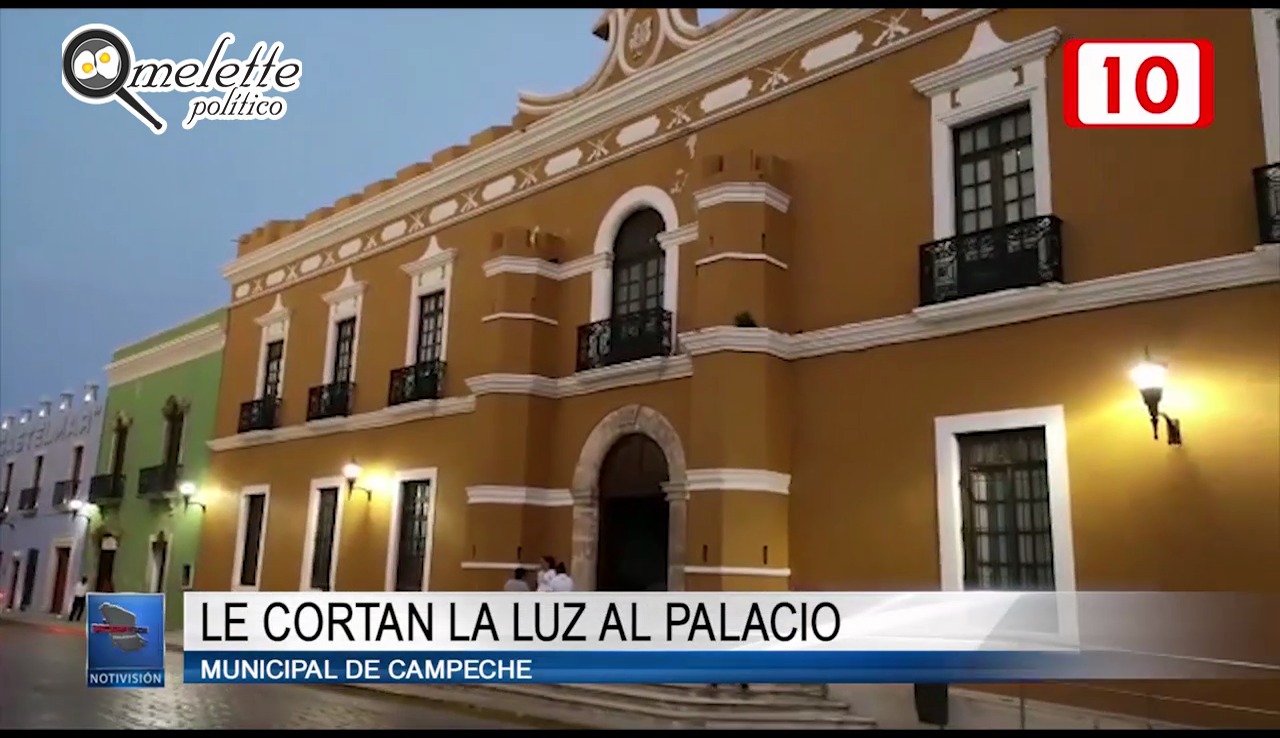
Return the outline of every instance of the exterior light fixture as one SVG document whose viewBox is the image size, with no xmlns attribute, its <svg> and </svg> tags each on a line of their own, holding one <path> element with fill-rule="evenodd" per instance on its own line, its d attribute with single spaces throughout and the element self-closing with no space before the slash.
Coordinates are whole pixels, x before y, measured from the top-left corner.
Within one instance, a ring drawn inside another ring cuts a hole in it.
<svg viewBox="0 0 1280 738">
<path fill-rule="evenodd" d="M 1159 422 L 1162 417 L 1165 421 L 1167 441 L 1169 445 L 1181 445 L 1182 441 L 1179 421 L 1160 411 L 1160 407 L 1167 377 L 1167 365 L 1152 361 L 1149 355 L 1130 371 L 1130 377 L 1138 389 L 1149 413 L 1154 439 L 1159 440 Z"/>
<path fill-rule="evenodd" d="M 71 406 L 74 395 L 72 392 L 65 392 L 60 395 L 59 410 L 62 411 L 67 411 Z"/>
<path fill-rule="evenodd" d="M 24 408 L 21 413 L 19 420 L 19 423 L 22 424 L 29 422 L 32 416 L 32 411 L 28 408 Z"/>
<path fill-rule="evenodd" d="M 94 383 L 88 383 L 85 385 L 84 398 L 85 402 L 91 403 L 95 401 L 97 396 L 98 385 Z"/>
<path fill-rule="evenodd" d="M 206 504 L 197 497 L 198 488 L 193 482 L 185 481 L 178 485 L 178 490 L 183 500 L 185 512 L 192 505 L 198 506 L 203 510 L 207 510 Z"/>
<path fill-rule="evenodd" d="M 373 491 L 371 488 L 358 486 L 357 483 L 362 473 L 362 468 L 353 460 L 342 466 L 342 475 L 346 481 L 347 489 L 347 497 L 349 498 L 354 490 L 358 489 L 365 492 L 368 500 L 372 501 Z"/>
<path fill-rule="evenodd" d="M 12 416 L 6 415 L 0 421 L 0 430 L 7 430 L 10 426 L 13 420 Z"/>
<path fill-rule="evenodd" d="M 87 520 L 91 519 L 86 504 L 83 500 L 77 499 L 73 499 L 66 502 L 66 510 L 71 514 L 72 518 L 83 517 Z"/>
<path fill-rule="evenodd" d="M 44 418 L 50 415 L 52 406 L 52 402 L 46 399 L 42 399 L 38 407 L 38 415 L 40 418 Z"/>
</svg>

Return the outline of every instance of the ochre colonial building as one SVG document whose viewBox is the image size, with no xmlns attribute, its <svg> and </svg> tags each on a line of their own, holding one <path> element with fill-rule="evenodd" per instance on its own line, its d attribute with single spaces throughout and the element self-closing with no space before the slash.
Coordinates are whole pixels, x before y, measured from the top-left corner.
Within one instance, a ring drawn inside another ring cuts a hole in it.
<svg viewBox="0 0 1280 738">
<path fill-rule="evenodd" d="M 1010 588 L 1280 591 L 1280 272 L 1274 163 L 1280 160 L 1280 49 L 1274 11 L 840 10 L 737 11 L 706 27 L 682 10 L 608 10 L 597 26 L 607 60 L 586 84 L 561 96 L 522 96 L 512 125 L 494 127 L 297 221 L 273 221 L 244 238 L 225 274 L 232 288 L 212 475 L 222 492 L 207 507 L 198 589 L 488 590 L 544 553 L 568 561 L 579 589 L 883 590 Z M 1063 44 L 1071 38 L 1208 38 L 1216 54 L 1216 119 L 1206 130 L 1082 130 L 1063 123 Z M 1202 725 L 1275 722 L 1280 713 L 1275 691 L 1253 685 L 1034 688 L 1036 696 Z M 1147 356 L 1168 368 L 1157 429 L 1128 373 Z"/>
</svg>

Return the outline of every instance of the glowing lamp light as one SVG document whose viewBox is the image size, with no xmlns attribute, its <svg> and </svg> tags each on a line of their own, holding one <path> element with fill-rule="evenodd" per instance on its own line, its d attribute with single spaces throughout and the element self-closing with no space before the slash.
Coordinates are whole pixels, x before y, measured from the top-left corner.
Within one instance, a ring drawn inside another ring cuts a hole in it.
<svg viewBox="0 0 1280 738">
<path fill-rule="evenodd" d="M 1131 380 L 1139 391 L 1148 411 L 1155 439 L 1159 440 L 1159 422 L 1162 417 L 1165 421 L 1167 441 L 1169 445 L 1181 445 L 1182 441 L 1181 435 L 1180 422 L 1160 410 L 1160 405 L 1166 385 L 1168 370 L 1166 365 L 1152 361 L 1148 355 L 1144 360 L 1132 368 L 1129 374 Z"/>
<path fill-rule="evenodd" d="M 85 503 L 81 500 L 77 499 L 72 499 L 67 504 L 67 508 L 72 512 L 78 512 L 84 508 Z"/>
<path fill-rule="evenodd" d="M 342 474 L 347 484 L 347 496 L 349 498 L 354 490 L 359 489 L 366 493 L 367 499 L 371 502 L 373 495 L 373 489 L 369 486 L 358 486 L 357 483 L 363 472 L 362 468 L 353 460 L 342 466 Z"/>
</svg>

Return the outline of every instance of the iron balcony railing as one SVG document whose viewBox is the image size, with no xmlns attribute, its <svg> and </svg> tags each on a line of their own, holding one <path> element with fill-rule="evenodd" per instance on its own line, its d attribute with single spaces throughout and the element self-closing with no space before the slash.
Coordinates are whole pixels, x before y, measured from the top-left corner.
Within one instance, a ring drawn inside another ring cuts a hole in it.
<svg viewBox="0 0 1280 738">
<path fill-rule="evenodd" d="M 308 398 L 307 421 L 319 420 L 350 415 L 355 388 L 355 382 L 335 382 L 310 388 Z"/>
<path fill-rule="evenodd" d="M 237 433 L 243 433 L 262 430 L 270 430 L 277 427 L 280 402 L 278 398 L 268 395 L 258 399 L 249 401 L 241 404 L 239 414 Z"/>
<path fill-rule="evenodd" d="M 93 476 L 90 481 L 89 494 L 89 502 L 100 506 L 104 505 L 117 504 L 121 501 L 124 495 L 125 483 L 125 476 L 108 473 Z"/>
<path fill-rule="evenodd" d="M 20 490 L 17 509 L 21 512 L 34 512 L 37 508 L 40 489 L 38 485 Z"/>
<path fill-rule="evenodd" d="M 182 464 L 162 464 L 140 469 L 138 473 L 138 496 L 143 497 L 164 497 L 176 491 L 182 475 Z"/>
<path fill-rule="evenodd" d="M 76 498 L 79 484 L 79 480 L 73 479 L 59 481 L 55 483 L 53 491 L 52 503 L 54 507 L 64 507 L 67 503 Z"/>
<path fill-rule="evenodd" d="M 925 306 L 1010 289 L 1027 287 L 1063 281 L 1061 222 L 1056 216 L 1042 216 L 1016 222 L 979 232 L 955 236 L 920 246 L 920 305 Z"/>
<path fill-rule="evenodd" d="M 578 327 L 577 344 L 577 372 L 653 357 L 671 355 L 673 348 L 672 314 L 668 311 L 659 308 L 618 315 Z"/>
<path fill-rule="evenodd" d="M 1280 243 L 1280 163 L 1274 163 L 1269 165 L 1256 168 L 1253 173 L 1260 243 Z"/>
<path fill-rule="evenodd" d="M 389 377 L 388 406 L 429 399 L 439 399 L 443 387 L 444 361 L 432 360 L 392 370 Z"/>
</svg>

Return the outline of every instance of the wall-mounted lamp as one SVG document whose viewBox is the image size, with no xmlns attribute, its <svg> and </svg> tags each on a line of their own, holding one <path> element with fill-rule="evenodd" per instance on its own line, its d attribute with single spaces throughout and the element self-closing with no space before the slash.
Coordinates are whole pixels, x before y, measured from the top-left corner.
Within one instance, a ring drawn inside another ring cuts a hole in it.
<svg viewBox="0 0 1280 738">
<path fill-rule="evenodd" d="M 1181 445 L 1182 441 L 1179 421 L 1160 411 L 1159 407 L 1162 400 L 1167 376 L 1167 365 L 1152 361 L 1148 354 L 1144 360 L 1131 370 L 1130 377 L 1137 387 L 1148 410 L 1153 431 L 1153 438 L 1159 440 L 1159 419 L 1165 419 L 1167 441 L 1169 445 Z"/>
<path fill-rule="evenodd" d="M 47 417 L 50 415 L 52 408 L 52 404 L 50 400 L 41 398 L 38 408 L 38 417 L 43 418 Z"/>
<path fill-rule="evenodd" d="M 371 488 L 358 486 L 357 483 L 362 473 L 362 468 L 353 460 L 342 466 L 342 473 L 347 485 L 347 497 L 349 498 L 354 490 L 358 489 L 366 493 L 368 500 L 372 501 L 373 491 Z"/>
<path fill-rule="evenodd" d="M 87 520 L 91 520 L 90 510 L 84 501 L 79 499 L 71 499 L 66 504 L 66 508 L 73 518 L 82 517 Z"/>
<path fill-rule="evenodd" d="M 32 410 L 29 408 L 24 408 L 21 413 L 19 420 L 19 424 L 24 424 L 30 421 L 32 416 Z"/>
<path fill-rule="evenodd" d="M 85 402 L 91 403 L 95 401 L 97 396 L 98 386 L 96 383 L 88 383 L 85 385 L 84 398 Z"/>
<path fill-rule="evenodd" d="M 193 482 L 185 481 L 179 484 L 178 489 L 183 501 L 184 507 L 184 513 L 190 506 L 195 505 L 200 507 L 202 511 L 207 511 L 207 504 L 197 497 L 198 488 Z"/>
</svg>

